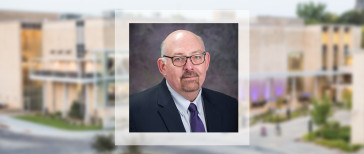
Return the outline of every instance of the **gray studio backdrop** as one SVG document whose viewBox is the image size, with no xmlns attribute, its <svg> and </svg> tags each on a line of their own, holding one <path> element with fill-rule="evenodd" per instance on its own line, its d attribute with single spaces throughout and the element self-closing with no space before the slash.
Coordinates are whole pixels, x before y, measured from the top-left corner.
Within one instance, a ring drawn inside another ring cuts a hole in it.
<svg viewBox="0 0 364 154">
<path fill-rule="evenodd" d="M 157 60 L 160 56 L 161 47 L 160 46 L 163 40 L 173 31 L 181 29 L 191 31 L 200 36 L 204 41 L 206 51 L 211 54 L 210 64 L 203 87 L 224 93 L 237 99 L 238 97 L 238 23 L 188 23 L 184 24 L 166 23 L 131 23 L 129 26 L 129 49 L 130 63 L 129 67 L 130 73 L 130 94 L 138 93 L 159 84 L 163 78 L 162 74 L 158 71 Z"/>
</svg>

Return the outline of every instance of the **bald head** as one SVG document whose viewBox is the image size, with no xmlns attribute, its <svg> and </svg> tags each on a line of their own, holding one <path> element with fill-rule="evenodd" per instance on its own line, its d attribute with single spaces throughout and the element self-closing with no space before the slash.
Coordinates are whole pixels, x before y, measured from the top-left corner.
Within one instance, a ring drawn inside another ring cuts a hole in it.
<svg viewBox="0 0 364 154">
<path fill-rule="evenodd" d="M 205 47 L 202 38 L 190 31 L 184 30 L 176 30 L 168 35 L 161 45 L 161 57 L 163 57 L 163 55 L 168 55 L 170 51 L 176 48 L 178 48 L 182 46 L 190 45 L 194 43 L 200 44 L 203 48 L 203 51 L 205 51 Z"/>
<path fill-rule="evenodd" d="M 162 57 L 157 60 L 158 67 L 160 72 L 165 78 L 167 82 L 173 89 L 184 97 L 192 102 L 197 96 L 201 87 L 204 82 L 206 77 L 206 73 L 208 69 L 210 60 L 210 54 L 207 52 L 205 50 L 204 44 L 201 38 L 195 34 L 189 31 L 185 30 L 177 30 L 168 35 L 161 45 L 161 51 Z"/>
</svg>

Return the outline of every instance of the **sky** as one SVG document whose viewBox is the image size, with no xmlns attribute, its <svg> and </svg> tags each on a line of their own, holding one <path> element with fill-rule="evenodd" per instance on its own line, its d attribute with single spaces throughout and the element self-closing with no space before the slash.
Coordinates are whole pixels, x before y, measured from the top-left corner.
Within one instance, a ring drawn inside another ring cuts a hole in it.
<svg viewBox="0 0 364 154">
<path fill-rule="evenodd" d="M 250 16 L 271 16 L 292 17 L 296 17 L 296 7 L 298 3 L 311 1 L 324 3 L 327 7 L 326 10 L 335 13 L 340 14 L 350 9 L 354 8 L 355 0 L 280 0 L 180 0 L 178 1 L 164 0 L 93 0 L 0 0 L 0 9 L 11 10 L 38 11 L 42 12 L 69 13 L 79 13 L 89 15 L 101 15 L 104 11 L 117 9 L 128 10 L 156 10 L 160 9 L 167 10 L 200 10 L 223 9 L 246 10 L 250 10 Z"/>
</svg>

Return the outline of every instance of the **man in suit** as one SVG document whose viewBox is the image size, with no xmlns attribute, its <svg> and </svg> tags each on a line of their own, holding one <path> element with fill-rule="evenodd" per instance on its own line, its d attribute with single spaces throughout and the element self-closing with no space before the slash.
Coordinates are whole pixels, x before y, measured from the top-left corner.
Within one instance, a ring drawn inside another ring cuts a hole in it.
<svg viewBox="0 0 364 154">
<path fill-rule="evenodd" d="M 238 132 L 238 101 L 231 97 L 221 93 L 204 88 L 202 88 L 210 62 L 210 54 L 205 51 L 203 40 L 195 34 L 186 30 L 177 30 L 168 35 L 161 45 L 161 57 L 157 62 L 159 70 L 164 77 L 161 83 L 151 88 L 139 93 L 130 96 L 129 129 L 130 132 Z"/>
</svg>

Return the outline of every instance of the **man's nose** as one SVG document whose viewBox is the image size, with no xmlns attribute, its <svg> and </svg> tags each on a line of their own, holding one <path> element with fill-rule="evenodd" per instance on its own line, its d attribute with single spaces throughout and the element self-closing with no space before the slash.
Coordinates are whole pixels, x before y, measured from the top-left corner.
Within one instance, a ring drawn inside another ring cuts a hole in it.
<svg viewBox="0 0 364 154">
<path fill-rule="evenodd" d="M 191 60 L 191 56 L 189 59 L 188 57 L 186 64 L 184 65 L 184 69 L 187 70 L 193 70 L 194 65 Z"/>
</svg>

